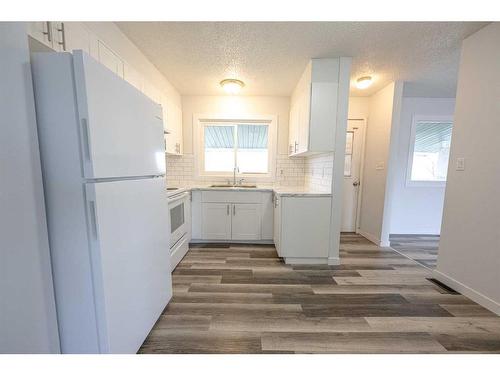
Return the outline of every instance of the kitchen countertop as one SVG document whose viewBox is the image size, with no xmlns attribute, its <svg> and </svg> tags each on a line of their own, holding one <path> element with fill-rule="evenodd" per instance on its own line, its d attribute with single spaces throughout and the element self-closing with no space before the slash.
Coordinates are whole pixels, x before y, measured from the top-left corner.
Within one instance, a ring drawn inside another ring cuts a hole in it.
<svg viewBox="0 0 500 375">
<path fill-rule="evenodd" d="M 189 191 L 192 189 L 188 187 L 176 187 L 176 189 L 174 190 L 168 190 L 167 188 L 167 197 L 169 197 L 169 198 L 173 196 L 184 192 Z"/>
<path fill-rule="evenodd" d="M 179 187 L 175 190 L 169 190 L 167 194 L 169 198 L 170 197 L 176 194 L 186 191 L 200 190 L 209 191 L 244 191 L 273 192 L 280 196 L 286 196 L 303 197 L 307 196 L 314 197 L 330 197 L 333 195 L 331 193 L 309 190 L 303 188 L 297 187 L 287 187 L 257 186 L 256 188 L 234 187 L 214 187 L 206 186 L 198 185 L 200 186 L 184 187 Z"/>
</svg>

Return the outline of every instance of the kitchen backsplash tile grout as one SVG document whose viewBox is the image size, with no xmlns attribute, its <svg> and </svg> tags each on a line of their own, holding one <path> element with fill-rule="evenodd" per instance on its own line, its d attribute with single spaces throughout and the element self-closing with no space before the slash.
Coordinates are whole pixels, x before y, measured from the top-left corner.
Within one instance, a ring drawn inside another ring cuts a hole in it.
<svg viewBox="0 0 500 375">
<path fill-rule="evenodd" d="M 333 153 L 310 156 L 305 158 L 291 158 L 286 155 L 277 155 L 275 180 L 267 182 L 257 182 L 262 186 L 271 185 L 277 187 L 284 187 L 303 188 L 323 192 L 330 192 L 333 167 Z M 166 155 L 167 171 L 167 184 L 173 186 L 190 186 L 202 183 L 203 184 L 220 183 L 220 179 L 215 179 L 211 177 L 195 177 L 195 159 L 193 154 L 185 154 L 181 156 Z M 256 181 L 248 178 L 244 181 L 251 183 Z"/>
</svg>

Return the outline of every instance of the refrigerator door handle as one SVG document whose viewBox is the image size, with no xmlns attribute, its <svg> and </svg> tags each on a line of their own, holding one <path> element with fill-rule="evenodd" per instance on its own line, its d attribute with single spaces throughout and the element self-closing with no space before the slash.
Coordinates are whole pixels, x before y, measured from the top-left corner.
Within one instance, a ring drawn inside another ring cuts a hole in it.
<svg viewBox="0 0 500 375">
<path fill-rule="evenodd" d="M 90 215 L 92 216 L 90 217 L 91 223 L 92 233 L 95 239 L 96 238 L 97 240 L 98 236 L 97 219 L 96 209 L 96 206 L 95 201 L 91 200 L 93 201 L 89 201 Z"/>
<path fill-rule="evenodd" d="M 83 134 L 84 152 L 87 160 L 91 160 L 91 156 L 90 137 L 90 133 L 88 124 L 87 119 L 83 118 L 81 119 L 81 123 Z"/>
</svg>

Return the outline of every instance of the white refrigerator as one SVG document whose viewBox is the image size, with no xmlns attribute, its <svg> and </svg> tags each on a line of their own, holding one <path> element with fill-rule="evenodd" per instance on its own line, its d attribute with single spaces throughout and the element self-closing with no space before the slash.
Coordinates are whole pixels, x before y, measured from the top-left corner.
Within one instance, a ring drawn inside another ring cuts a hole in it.
<svg viewBox="0 0 500 375">
<path fill-rule="evenodd" d="M 73 53 L 39 53 L 32 56 L 32 68 L 44 188 L 59 332 L 62 353 L 136 353 L 172 296 L 169 244 L 169 216 L 165 178 L 165 154 L 161 107 L 81 50 Z"/>
</svg>

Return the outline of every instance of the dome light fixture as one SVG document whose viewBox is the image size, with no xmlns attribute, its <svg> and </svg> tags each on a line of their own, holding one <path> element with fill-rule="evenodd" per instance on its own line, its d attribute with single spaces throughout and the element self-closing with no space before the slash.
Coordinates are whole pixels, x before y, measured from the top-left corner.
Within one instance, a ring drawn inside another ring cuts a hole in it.
<svg viewBox="0 0 500 375">
<path fill-rule="evenodd" d="M 220 82 L 221 87 L 229 94 L 237 94 L 245 85 L 243 81 L 236 79 L 225 79 Z"/>
<path fill-rule="evenodd" d="M 370 76 L 364 76 L 356 80 L 356 87 L 359 89 L 365 89 L 369 87 L 372 83 L 372 77 Z"/>
</svg>

